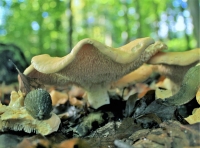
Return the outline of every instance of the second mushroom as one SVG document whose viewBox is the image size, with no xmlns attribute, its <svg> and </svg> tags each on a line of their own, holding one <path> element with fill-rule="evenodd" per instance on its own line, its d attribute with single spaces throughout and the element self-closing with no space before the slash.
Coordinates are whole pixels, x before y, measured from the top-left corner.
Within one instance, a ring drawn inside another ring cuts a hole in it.
<svg viewBox="0 0 200 148">
<path fill-rule="evenodd" d="M 51 57 L 46 54 L 36 56 L 32 58 L 32 62 L 30 66 L 24 71 L 24 74 L 32 78 L 36 78 L 40 81 L 45 84 L 64 86 L 70 84 L 74 84 L 83 88 L 87 93 L 87 98 L 90 106 L 96 109 L 103 105 L 110 103 L 109 97 L 107 91 L 109 84 L 136 69 L 146 62 L 154 55 L 159 51 L 167 48 L 165 44 L 161 42 L 156 42 L 151 38 L 148 37 L 146 38 L 137 39 L 125 45 L 118 48 L 113 48 L 105 45 L 95 40 L 87 38 L 82 40 L 76 44 L 69 54 L 63 57 Z"/>
</svg>

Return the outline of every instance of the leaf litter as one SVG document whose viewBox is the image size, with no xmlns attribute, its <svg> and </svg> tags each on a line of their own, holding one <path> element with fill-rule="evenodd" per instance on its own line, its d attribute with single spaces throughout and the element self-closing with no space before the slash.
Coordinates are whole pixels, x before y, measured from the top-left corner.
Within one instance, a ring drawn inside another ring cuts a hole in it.
<svg viewBox="0 0 200 148">
<path fill-rule="evenodd" d="M 96 110 L 89 107 L 84 103 L 82 107 L 74 105 L 71 105 L 69 100 L 61 104 L 54 106 L 54 111 L 58 114 L 66 114 L 65 118 L 61 118 L 62 123 L 58 131 L 47 136 L 38 135 L 21 132 L 6 131 L 10 134 L 0 133 L 0 141 L 4 138 L 9 138 L 11 133 L 13 142 L 9 143 L 10 145 L 14 145 L 19 148 L 22 148 L 28 146 L 32 148 L 41 146 L 45 148 L 49 147 L 56 148 L 68 147 L 89 148 L 105 148 L 109 147 L 111 148 L 118 147 L 116 148 L 149 147 L 168 147 L 193 146 L 200 146 L 200 135 L 198 131 L 200 126 L 199 123 L 188 125 L 187 121 L 183 118 L 191 114 L 195 104 L 199 103 L 194 102 L 195 98 L 187 104 L 176 107 L 163 104 L 161 101 L 155 99 L 155 90 L 150 90 L 141 98 L 139 98 L 137 93 L 129 96 L 127 101 L 124 101 L 122 97 L 116 94 L 111 96 L 110 95 L 111 103 L 103 106 Z M 25 94 L 34 89 L 44 87 L 37 79 L 30 78 L 21 73 L 14 63 L 13 63 L 19 74 L 19 80 L 20 84 L 19 89 L 23 91 Z M 70 86 L 67 91 L 56 88 L 59 91 L 68 94 L 70 91 Z M 77 100 L 84 100 L 80 96 Z M 18 144 L 16 145 L 16 140 Z"/>
</svg>

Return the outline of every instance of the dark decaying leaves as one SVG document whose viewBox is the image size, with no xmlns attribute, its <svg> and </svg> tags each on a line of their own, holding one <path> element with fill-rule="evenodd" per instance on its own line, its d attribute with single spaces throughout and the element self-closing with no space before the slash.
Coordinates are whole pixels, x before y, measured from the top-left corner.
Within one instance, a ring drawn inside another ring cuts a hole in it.
<svg viewBox="0 0 200 148">
<path fill-rule="evenodd" d="M 158 123 L 159 124 L 162 122 L 160 118 L 155 114 L 154 113 L 150 113 L 148 114 L 142 115 L 136 119 L 136 123 L 139 124 L 141 124 L 142 127 L 146 129 L 148 128 L 157 127 L 158 127 Z"/>
<path fill-rule="evenodd" d="M 117 147 L 118 148 L 123 145 L 124 147 L 122 148 L 129 148 L 130 146 L 135 147 L 157 147 L 162 148 L 169 147 L 178 148 L 186 146 L 199 146 L 200 142 L 200 135 L 199 131 L 197 130 L 193 130 L 194 126 L 198 130 L 200 124 L 185 126 L 181 125 L 179 122 L 170 120 L 168 121 L 163 122 L 159 124 L 158 128 L 146 129 L 142 129 L 142 127 L 134 123 L 134 120 L 131 118 L 125 118 L 121 123 L 120 127 L 116 129 L 115 134 L 108 134 L 106 138 L 101 135 L 97 135 L 87 140 L 87 141 L 92 148 L 106 148 L 108 147 L 113 148 Z"/>
<path fill-rule="evenodd" d="M 125 109 L 124 114 L 125 117 L 130 117 L 131 115 L 134 111 L 136 107 L 136 103 L 138 99 L 138 94 L 137 93 L 132 95 L 131 95 L 128 100 L 127 100 Z"/>
<path fill-rule="evenodd" d="M 135 120 L 136 118 L 136 122 L 142 124 L 145 128 L 149 128 L 153 126 L 154 125 L 161 123 L 163 121 L 171 119 L 174 119 L 174 115 L 176 108 L 175 106 L 167 106 L 163 104 L 156 100 L 155 99 L 155 92 L 154 90 L 150 90 L 145 96 L 140 99 L 137 99 L 136 95 L 134 95 L 130 96 L 127 102 L 126 101 L 125 116 L 132 116 Z"/>
<path fill-rule="evenodd" d="M 184 126 L 179 123 L 180 122 L 175 121 L 167 121 L 160 124 L 159 123 L 159 128 L 153 129 L 151 129 L 141 130 L 134 133 L 128 138 L 128 140 L 132 140 L 134 142 L 132 146 L 135 147 L 156 147 L 163 148 L 168 147 L 179 148 L 189 146 L 199 146 L 200 138 L 200 134 L 198 131 L 192 130 L 192 127 L 195 125 L 190 125 L 189 129 L 187 126 Z"/>
<path fill-rule="evenodd" d="M 123 111 L 125 109 L 126 103 L 127 102 L 123 101 L 121 97 L 117 95 L 115 96 L 111 96 L 110 99 L 110 104 L 107 104 L 97 109 L 97 111 L 107 112 L 111 112 L 113 115 L 113 119 L 111 120 L 116 120 L 114 121 L 124 118 Z"/>
<path fill-rule="evenodd" d="M 5 148 L 8 147 L 13 147 L 13 145 L 17 145 L 22 139 L 20 136 L 12 134 L 5 133 L 5 134 L 0 135 L 0 148 L 5 147 Z"/>
<path fill-rule="evenodd" d="M 164 122 L 160 124 L 160 127 L 167 132 L 168 136 L 172 138 L 171 148 L 172 147 L 178 147 L 191 146 L 195 146 L 200 145 L 200 134 L 198 130 L 196 131 L 191 129 L 191 128 L 196 125 L 189 125 L 189 127 L 181 125 L 179 122 L 175 121 L 167 121 L 169 122 Z"/>
<path fill-rule="evenodd" d="M 150 103 L 155 100 L 155 92 L 152 90 L 150 91 L 143 97 L 137 100 L 136 104 L 135 105 L 134 112 L 132 113 L 134 118 L 135 118 L 142 115 L 143 114 L 141 114 Z"/>
<path fill-rule="evenodd" d="M 24 138 L 22 142 L 18 144 L 18 148 L 28 148 L 26 147 L 33 148 L 37 147 L 50 148 L 48 147 L 55 148 L 61 148 L 65 147 L 70 148 L 74 148 L 78 146 L 78 148 L 120 148 L 120 146 L 126 146 L 122 148 L 141 147 L 157 147 L 161 148 L 172 147 L 174 148 L 198 146 L 200 145 L 200 134 L 198 130 L 200 127 L 200 123 L 185 126 L 176 121 L 166 121 L 161 123 L 158 128 L 146 129 L 142 129 L 142 127 L 134 123 L 134 118 L 126 118 L 121 122 L 120 126 L 115 128 L 114 123 L 112 124 L 105 125 L 106 129 L 102 130 L 105 132 L 107 131 L 107 135 L 99 133 L 92 136 L 92 137 L 80 139 L 81 138 L 74 139 L 68 140 L 70 139 L 65 139 L 65 137 L 57 132 L 49 136 L 45 137 L 38 135 L 33 136 L 29 138 Z M 103 128 L 105 127 L 100 127 Z M 1 136 L 0 139 L 1 141 Z"/>
<path fill-rule="evenodd" d="M 138 130 L 142 129 L 141 126 L 134 123 L 134 119 L 132 118 L 125 118 L 121 123 L 120 127 L 118 128 L 116 128 L 116 130 L 114 134 L 109 134 L 109 131 L 106 132 L 108 132 L 108 136 L 106 137 L 102 137 L 101 135 L 97 135 L 94 137 L 87 140 L 89 144 L 92 148 L 107 148 L 109 146 L 110 148 L 114 148 L 115 147 L 114 145 L 114 141 L 117 139 L 122 139 L 128 137 L 133 133 Z"/>
<path fill-rule="evenodd" d="M 141 112 L 141 115 L 153 113 L 155 114 L 163 120 L 161 121 L 170 120 L 174 119 L 174 114 L 176 107 L 174 106 L 167 106 L 163 104 L 161 104 L 156 100 L 153 101 L 153 102 L 146 107 L 144 111 Z"/>
<path fill-rule="evenodd" d="M 182 116 L 182 111 L 192 106 L 188 105 L 178 107 L 165 105 L 160 101 L 155 100 L 155 91 L 151 90 L 143 97 L 139 99 L 137 94 L 131 95 L 127 101 L 123 101 L 121 97 L 112 96 L 109 104 L 103 106 L 96 110 L 88 108 L 85 111 L 65 104 L 63 112 L 69 111 L 73 108 L 74 114 L 69 118 L 62 118 L 62 123 L 58 131 L 50 135 L 45 137 L 37 135 L 35 136 L 27 136 L 27 138 L 21 138 L 18 147 L 25 147 L 29 146 L 30 148 L 41 147 L 63 148 L 64 147 L 73 148 L 77 147 L 82 148 L 114 148 L 149 147 L 158 147 L 162 148 L 167 147 L 172 147 L 177 148 L 185 146 L 195 146 L 200 145 L 200 134 L 197 132 L 200 124 L 193 126 L 184 126 L 177 122 L 172 120 L 185 120 Z M 26 94 L 31 90 L 45 87 L 35 79 L 30 78 L 21 73 L 17 67 L 15 66 L 19 74 L 20 90 Z M 190 127 L 196 127 L 195 131 Z M 184 115 L 188 115 L 189 111 Z M 82 137 L 80 138 L 73 138 L 75 137 Z"/>
<path fill-rule="evenodd" d="M 88 143 L 87 148 L 105 148 L 109 147 L 112 148 L 116 148 L 124 147 L 122 148 L 141 147 L 161 147 L 159 148 L 170 147 L 179 148 L 179 146 L 196 146 L 200 144 L 199 140 L 200 134 L 196 130 L 198 130 L 199 125 L 193 126 L 184 126 L 176 121 L 169 121 L 174 118 L 176 107 L 172 106 L 167 106 L 154 99 L 155 97 L 154 91 L 150 91 L 143 98 L 139 99 L 134 95 L 130 97 L 126 104 L 126 108 L 124 104 L 123 104 L 119 111 L 117 107 L 120 105 L 121 100 L 115 101 L 111 100 L 112 108 L 108 105 L 102 107 L 97 111 L 101 114 L 106 111 L 107 116 L 109 122 L 103 126 L 97 129 L 92 129 L 95 131 L 88 131 L 89 135 L 84 135 L 83 139 L 64 141 L 60 144 L 51 143 L 55 140 L 51 140 L 48 137 L 45 141 L 44 139 L 38 140 L 38 146 L 58 148 L 63 144 L 68 147 L 74 147 L 79 146 L 80 148 L 84 145 L 81 143 Z M 110 120 L 117 118 L 113 118 L 108 114 L 118 114 L 119 112 L 123 113 L 124 108 L 124 115 L 129 117 L 125 118 L 119 117 L 122 121 Z M 76 124 L 80 126 L 83 121 L 84 116 L 79 118 L 74 125 L 70 127 L 72 132 Z M 87 116 L 90 114 L 95 114 L 94 110 L 91 110 Z M 73 131 L 70 138 L 73 138 Z M 191 127 L 195 127 L 195 130 L 191 129 Z M 64 130 L 61 126 L 60 130 Z M 57 137 L 56 134 L 55 132 L 55 137 Z M 62 126 L 64 127 L 66 131 L 66 127 Z M 67 135 L 65 132 L 65 136 Z M 67 131 L 70 132 L 70 130 Z"/>
</svg>

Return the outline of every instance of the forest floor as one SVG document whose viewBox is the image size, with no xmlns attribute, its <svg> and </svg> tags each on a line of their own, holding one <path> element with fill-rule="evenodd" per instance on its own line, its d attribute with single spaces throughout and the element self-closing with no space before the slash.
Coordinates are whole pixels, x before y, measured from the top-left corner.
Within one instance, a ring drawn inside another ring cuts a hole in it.
<svg viewBox="0 0 200 148">
<path fill-rule="evenodd" d="M 93 109 L 89 107 L 79 95 L 83 93 L 80 88 L 73 86 L 68 88 L 68 91 L 64 91 L 57 88 L 48 87 L 49 92 L 54 91 L 58 92 L 56 96 L 57 101 L 53 100 L 54 107 L 53 112 L 57 114 L 62 119 L 58 131 L 46 136 L 33 133 L 26 133 L 23 131 L 17 131 L 7 130 L 0 133 L 0 148 L 16 147 L 19 148 L 96 148 L 155 148 L 165 148 L 200 147 L 200 123 L 190 124 L 184 118 L 192 114 L 193 109 L 199 107 L 199 105 L 195 98 L 188 103 L 180 106 L 170 106 L 161 103 L 155 99 L 155 90 L 147 89 L 146 88 L 141 91 L 130 94 L 131 91 L 135 90 L 136 85 L 125 88 L 121 91 L 113 90 L 109 92 L 110 98 L 110 104 L 101 107 L 97 109 Z M 9 91 L 18 89 L 17 83 L 13 85 L 8 85 L 1 89 L 1 100 L 2 104 L 8 105 L 10 101 L 10 93 Z M 67 97 L 71 93 L 76 94 L 75 100 Z M 63 94 L 67 93 L 66 97 L 57 97 L 62 93 Z M 138 87 L 146 86 L 148 84 L 142 84 Z"/>
</svg>

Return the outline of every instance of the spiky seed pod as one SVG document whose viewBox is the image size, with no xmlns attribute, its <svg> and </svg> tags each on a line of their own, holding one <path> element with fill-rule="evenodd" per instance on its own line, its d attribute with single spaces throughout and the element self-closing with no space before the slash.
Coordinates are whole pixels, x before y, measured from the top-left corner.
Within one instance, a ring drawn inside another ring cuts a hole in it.
<svg viewBox="0 0 200 148">
<path fill-rule="evenodd" d="M 51 116 L 52 106 L 52 102 L 50 94 L 45 90 L 41 89 L 37 89 L 32 91 L 27 94 L 24 101 L 24 105 L 29 114 L 36 119 L 41 120 L 49 119 Z"/>
</svg>

